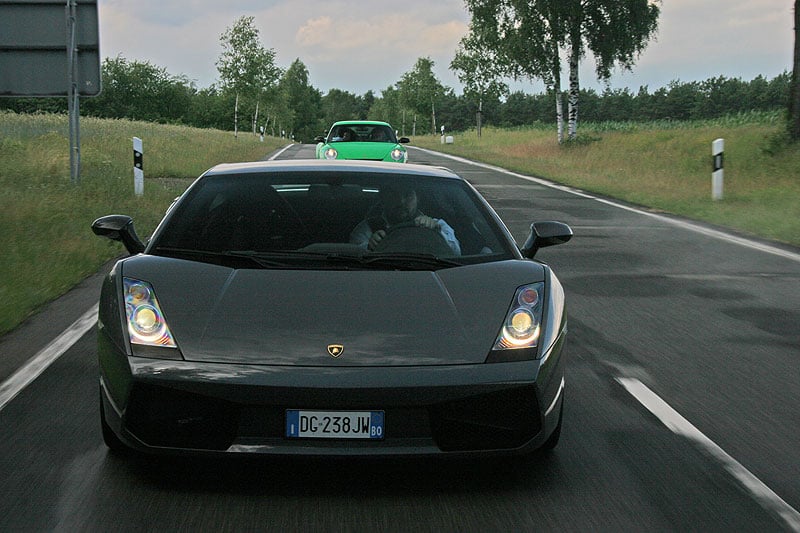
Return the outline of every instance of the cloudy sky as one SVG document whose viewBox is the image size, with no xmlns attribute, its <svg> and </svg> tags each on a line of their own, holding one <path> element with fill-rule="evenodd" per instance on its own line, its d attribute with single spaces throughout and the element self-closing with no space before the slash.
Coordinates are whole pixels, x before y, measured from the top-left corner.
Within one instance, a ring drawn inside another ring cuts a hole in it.
<svg viewBox="0 0 800 533">
<path fill-rule="evenodd" d="M 435 73 L 441 82 L 462 93 L 457 78 L 448 68 L 460 38 L 466 33 L 469 19 L 462 0 L 229 0 L 98 0 L 101 57 L 121 56 L 129 60 L 148 61 L 174 75 L 184 74 L 199 87 L 207 87 L 219 79 L 215 63 L 221 54 L 220 35 L 241 16 L 254 16 L 264 48 L 275 50 L 277 66 L 287 68 L 297 57 L 308 68 L 311 84 L 324 94 L 333 87 L 360 95 L 371 89 L 376 94 L 395 83 L 413 67 L 418 57 L 430 57 L 435 63 Z M 738 77 L 748 82 L 760 74 L 769 79 L 792 68 L 793 34 L 793 0 L 662 0 L 658 34 L 639 59 L 633 72 L 615 72 L 611 80 L 611 88 L 648 86 L 651 92 L 674 81 L 701 81 L 715 76 Z M 581 86 L 602 90 L 595 80 L 591 58 L 583 63 Z M 535 94 L 544 88 L 529 80 L 513 84 L 511 88 Z"/>
</svg>

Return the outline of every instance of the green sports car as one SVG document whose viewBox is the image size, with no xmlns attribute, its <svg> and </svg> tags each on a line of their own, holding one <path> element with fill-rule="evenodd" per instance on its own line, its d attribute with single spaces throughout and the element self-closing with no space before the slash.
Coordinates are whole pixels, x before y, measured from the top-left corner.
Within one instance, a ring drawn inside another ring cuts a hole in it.
<svg viewBox="0 0 800 533">
<path fill-rule="evenodd" d="M 336 159 L 384 161 L 393 162 L 407 162 L 407 150 L 402 144 L 408 143 L 409 139 L 405 137 L 397 138 L 395 132 L 388 123 L 376 121 L 340 121 L 333 124 L 328 132 L 327 137 L 317 137 L 316 158 L 330 160 Z"/>
</svg>

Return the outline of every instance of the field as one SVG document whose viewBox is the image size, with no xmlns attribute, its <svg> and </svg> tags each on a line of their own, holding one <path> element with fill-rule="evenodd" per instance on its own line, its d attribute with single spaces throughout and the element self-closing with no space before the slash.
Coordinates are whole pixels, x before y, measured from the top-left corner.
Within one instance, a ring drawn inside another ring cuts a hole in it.
<svg viewBox="0 0 800 533">
<path fill-rule="evenodd" d="M 9 331 L 44 304 L 61 295 L 106 262 L 124 253 L 120 244 L 95 237 L 88 227 L 97 216 L 114 213 L 131 214 L 142 239 L 149 235 L 172 200 L 199 174 L 216 163 L 259 159 L 283 144 L 283 140 L 267 137 L 263 143 L 253 134 L 242 133 L 236 138 L 228 132 L 118 120 L 81 119 L 81 174 L 79 184 L 70 180 L 68 127 L 66 116 L 0 114 L 0 334 Z M 664 211 L 735 229 L 753 235 L 800 247 L 800 145 L 788 146 L 779 137 L 782 126 L 779 116 L 757 114 L 706 123 L 662 123 L 633 126 L 627 124 L 581 125 L 579 141 L 559 147 L 551 125 L 510 131 L 485 128 L 480 138 L 474 133 L 456 134 L 454 144 L 442 145 L 438 136 L 414 137 L 411 144 L 449 152 Z M 722 201 L 711 201 L 711 142 L 720 136 L 725 139 L 725 195 Z M 143 138 L 145 185 L 142 197 L 134 196 L 132 139 Z"/>
</svg>

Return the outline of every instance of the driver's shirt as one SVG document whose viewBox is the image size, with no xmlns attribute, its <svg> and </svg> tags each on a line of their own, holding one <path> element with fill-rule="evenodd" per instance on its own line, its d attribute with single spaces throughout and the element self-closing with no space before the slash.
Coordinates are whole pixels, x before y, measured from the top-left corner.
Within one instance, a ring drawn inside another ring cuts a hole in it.
<svg viewBox="0 0 800 533">
<path fill-rule="evenodd" d="M 369 240 L 372 235 L 373 231 L 367 219 L 360 222 L 352 231 L 350 237 L 350 243 L 355 244 L 366 250 L 368 247 Z M 461 255 L 460 243 L 456 237 L 454 231 L 444 220 L 434 218 L 438 226 L 440 235 L 442 236 L 452 250 L 454 255 Z M 387 222 L 386 228 L 389 229 L 390 227 Z"/>
</svg>

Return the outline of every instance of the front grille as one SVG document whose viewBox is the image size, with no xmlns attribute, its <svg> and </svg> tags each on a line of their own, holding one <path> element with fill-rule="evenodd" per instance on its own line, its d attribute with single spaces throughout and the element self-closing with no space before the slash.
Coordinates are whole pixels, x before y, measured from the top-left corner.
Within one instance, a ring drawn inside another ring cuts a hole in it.
<svg viewBox="0 0 800 533">
<path fill-rule="evenodd" d="M 238 410 L 234 405 L 227 402 L 180 391 L 148 385 L 136 385 L 132 392 L 130 402 L 125 414 L 124 421 L 128 430 L 149 446 L 186 448 L 205 450 L 223 450 L 228 448 L 234 440 L 238 423 Z"/>
<path fill-rule="evenodd" d="M 537 398 L 533 386 L 525 386 L 470 397 L 438 405 L 431 409 L 435 442 L 444 451 L 471 451 L 518 448 L 537 435 L 541 429 L 541 423 Z"/>
</svg>

